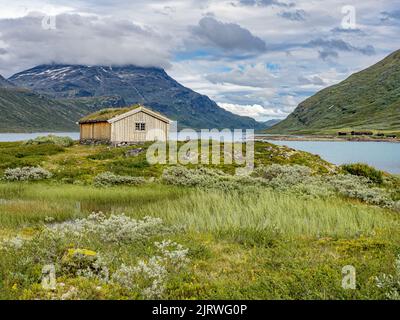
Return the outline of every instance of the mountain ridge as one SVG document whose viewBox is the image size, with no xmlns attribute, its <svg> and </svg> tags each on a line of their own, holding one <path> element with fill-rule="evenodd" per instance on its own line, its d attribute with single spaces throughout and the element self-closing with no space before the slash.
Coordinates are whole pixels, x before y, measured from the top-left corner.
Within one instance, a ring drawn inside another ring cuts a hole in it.
<svg viewBox="0 0 400 320">
<path fill-rule="evenodd" d="M 0 76 L 0 88 L 7 88 L 14 87 L 14 86 L 11 82 L 6 79 L 1 75 Z"/>
<path fill-rule="evenodd" d="M 397 50 L 379 62 L 365 69 L 353 74 L 343 81 L 320 91 L 311 97 L 300 103 L 293 113 L 284 120 L 265 131 L 269 133 L 321 133 L 338 130 L 364 130 L 400 130 L 400 75 L 400 50 Z"/>
<path fill-rule="evenodd" d="M 74 119 L 84 115 L 88 110 L 78 107 L 73 104 L 64 104 L 59 101 L 51 99 L 44 95 L 33 92 L 27 89 L 23 89 L 14 87 L 0 87 L 0 109 L 1 119 L 0 132 L 18 132 L 73 131 L 77 131 L 77 126 Z"/>
<path fill-rule="evenodd" d="M 283 120 L 281 119 L 272 119 L 262 122 L 265 127 L 268 128 L 273 126 L 277 124 Z"/>
<path fill-rule="evenodd" d="M 19 87 L 26 88 L 38 93 L 47 95 L 54 99 L 61 99 L 73 103 L 73 101 L 103 97 L 114 97 L 116 106 L 121 107 L 139 103 L 146 105 L 178 122 L 180 128 L 206 129 L 217 128 L 242 128 L 265 129 L 263 125 L 252 118 L 239 116 L 223 109 L 208 97 L 185 87 L 169 76 L 162 68 L 144 68 L 131 65 L 125 66 L 89 66 L 79 65 L 49 64 L 38 66 L 15 74 L 7 80 Z"/>
</svg>

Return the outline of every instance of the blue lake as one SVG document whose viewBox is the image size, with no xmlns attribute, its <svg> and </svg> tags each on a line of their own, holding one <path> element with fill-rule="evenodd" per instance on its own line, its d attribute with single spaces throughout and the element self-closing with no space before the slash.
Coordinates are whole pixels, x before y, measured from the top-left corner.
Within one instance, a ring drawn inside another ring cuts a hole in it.
<svg viewBox="0 0 400 320">
<path fill-rule="evenodd" d="M 70 137 L 75 140 L 79 140 L 80 136 L 80 132 L 60 132 L 54 133 L 42 132 L 40 133 L 0 133 L 0 142 L 10 142 L 23 141 L 36 138 L 40 136 L 46 136 L 50 134 L 61 136 L 66 137 L 64 136 Z"/>
<path fill-rule="evenodd" d="M 271 143 L 279 145 L 285 145 L 289 147 L 319 155 L 324 159 L 332 163 L 339 165 L 343 164 L 360 162 L 365 163 L 385 171 L 396 174 L 400 174 L 400 143 L 372 142 L 355 142 L 345 141 L 341 142 L 333 141 L 282 141 L 270 140 Z M 0 142 L 7 142 L 28 140 L 40 136 L 48 135 L 50 133 L 0 133 Z M 69 136 L 75 140 L 79 140 L 79 132 L 62 132 L 60 133 L 52 133 L 61 136 Z M 184 133 L 179 135 L 179 140 L 184 140 L 187 138 L 197 139 L 197 134 L 190 134 Z M 230 140 L 227 137 L 226 141 Z"/>
<path fill-rule="evenodd" d="M 400 174 L 400 143 L 380 142 L 357 142 L 345 141 L 341 142 L 333 141 L 274 141 L 271 140 L 270 143 L 285 146 L 319 155 L 324 159 L 330 162 L 338 165 L 352 163 L 363 162 L 381 170 L 396 174 Z"/>
</svg>

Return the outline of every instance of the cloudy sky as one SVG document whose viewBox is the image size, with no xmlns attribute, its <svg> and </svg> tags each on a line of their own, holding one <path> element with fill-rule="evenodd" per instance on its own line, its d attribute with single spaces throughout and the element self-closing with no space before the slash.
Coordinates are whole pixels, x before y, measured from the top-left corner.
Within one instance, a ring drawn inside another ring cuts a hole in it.
<svg viewBox="0 0 400 320">
<path fill-rule="evenodd" d="M 397 0 L 226 0 L 59 0 L 55 1 L 35 0 L 0 1 L 0 73 L 7 78 L 15 73 L 42 63 L 100 64 L 105 65 L 130 64 L 162 67 L 174 78 L 189 88 L 209 96 L 225 109 L 260 120 L 285 117 L 303 100 L 323 88 L 336 83 L 350 75 L 380 60 L 390 53 L 400 48 L 400 11 Z"/>
</svg>

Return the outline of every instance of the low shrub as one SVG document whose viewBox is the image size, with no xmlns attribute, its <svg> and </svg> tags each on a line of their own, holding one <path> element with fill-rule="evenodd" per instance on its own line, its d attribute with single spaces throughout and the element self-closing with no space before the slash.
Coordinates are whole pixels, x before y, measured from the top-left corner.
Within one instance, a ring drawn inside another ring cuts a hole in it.
<svg viewBox="0 0 400 320">
<path fill-rule="evenodd" d="M 390 197 L 388 193 L 383 189 L 372 187 L 371 184 L 370 179 L 363 177 L 356 176 L 352 175 L 336 175 L 327 178 L 327 181 L 332 188 L 339 194 L 343 196 L 360 200 L 367 203 L 384 207 L 392 208 L 394 205 L 394 201 Z"/>
<path fill-rule="evenodd" d="M 389 194 L 385 189 L 374 187 L 370 178 L 366 177 L 349 174 L 345 175 L 338 174 L 329 176 L 313 176 L 310 168 L 298 165 L 290 166 L 284 166 L 275 164 L 270 166 L 256 169 L 253 175 L 258 176 L 267 181 L 266 185 L 279 190 L 298 194 L 303 196 L 328 197 L 338 194 L 345 197 L 359 200 L 369 204 L 390 208 L 394 208 L 394 203 Z"/>
<path fill-rule="evenodd" d="M 196 187 L 200 186 L 207 187 L 215 184 L 217 181 L 226 180 L 230 177 L 222 171 L 209 169 L 203 167 L 198 169 L 188 169 L 182 166 L 176 166 L 174 167 L 169 167 L 163 171 L 162 180 L 168 184 L 189 187 Z"/>
<path fill-rule="evenodd" d="M 302 197 L 312 198 L 316 198 L 333 196 L 335 192 L 332 189 L 326 182 L 324 176 L 314 175 L 312 169 L 308 167 L 300 165 L 285 165 L 273 164 L 273 165 L 256 168 L 252 175 L 253 177 L 257 177 L 261 179 L 263 185 L 282 192 L 286 192 L 292 194 L 296 194 Z"/>
<path fill-rule="evenodd" d="M 233 176 L 216 169 L 211 169 L 203 167 L 195 169 L 188 169 L 182 166 L 175 166 L 167 168 L 163 171 L 162 180 L 165 184 L 188 187 L 209 188 L 214 188 L 222 190 L 244 189 L 248 187 L 257 187 L 262 185 L 262 180 L 248 176 Z"/>
<path fill-rule="evenodd" d="M 48 179 L 52 177 L 52 174 L 48 171 L 40 167 L 22 167 L 24 168 L 6 169 L 4 175 L 4 180 L 9 181 L 32 181 L 43 180 Z"/>
<path fill-rule="evenodd" d="M 183 248 L 180 244 L 175 243 L 165 239 L 164 241 L 155 243 L 159 255 L 154 256 L 147 260 L 140 260 L 136 266 L 129 266 L 123 265 L 112 275 L 112 282 L 116 283 L 125 288 L 132 290 L 139 289 L 142 295 L 146 298 L 150 299 L 161 298 L 165 290 L 165 285 L 167 278 L 169 275 L 179 271 L 190 261 L 187 257 L 188 253 L 188 249 Z"/>
<path fill-rule="evenodd" d="M 369 179 L 373 182 L 377 184 L 382 184 L 384 180 L 383 176 L 383 172 L 376 169 L 366 164 L 360 163 L 355 163 L 357 164 L 352 164 L 342 165 L 341 168 L 342 168 L 344 172 L 357 176 L 359 176 L 364 177 Z"/>
<path fill-rule="evenodd" d="M 298 165 L 291 166 L 274 164 L 269 166 L 261 167 L 255 169 L 251 176 L 233 176 L 217 170 L 204 168 L 192 169 L 188 169 L 180 166 L 172 167 L 165 169 L 162 178 L 163 182 L 167 184 L 189 187 L 212 188 L 217 188 L 223 190 L 231 190 L 235 189 L 243 191 L 259 189 L 261 187 L 266 187 L 292 194 L 296 194 L 302 197 L 321 198 L 326 198 L 338 195 L 349 198 L 357 199 L 366 203 L 387 208 L 396 209 L 395 204 L 387 190 L 374 186 L 368 178 L 348 174 L 325 176 L 312 175 L 312 169 L 307 167 Z"/>
<path fill-rule="evenodd" d="M 165 227 L 161 219 L 146 217 L 141 220 L 137 220 L 123 215 L 114 215 L 106 216 L 101 213 L 93 213 L 89 217 L 62 223 L 57 223 L 44 226 L 42 230 L 30 238 L 23 239 L 17 237 L 7 240 L 0 241 L 0 255 L 8 261 L 14 261 L 18 255 L 25 257 L 14 262 L 24 270 L 24 274 L 10 270 L 8 276 L 11 281 L 27 288 L 35 288 L 35 292 L 28 298 L 63 299 L 76 299 L 82 297 L 81 287 L 80 283 L 88 282 L 103 292 L 111 288 L 120 292 L 119 298 L 162 298 L 170 277 L 177 274 L 189 263 L 188 250 L 181 245 L 166 239 L 158 241 L 161 237 L 171 233 L 173 228 Z M 37 281 L 43 266 L 52 266 L 57 273 L 56 281 L 54 290 L 50 291 L 44 288 L 37 287 Z M 74 286 L 71 293 L 71 287 L 65 285 L 64 280 L 72 281 L 75 279 L 79 280 L 78 286 Z"/>
<path fill-rule="evenodd" d="M 306 183 L 308 181 L 312 180 L 312 171 L 309 167 L 297 165 L 283 165 L 273 164 L 273 165 L 257 168 L 252 175 L 255 177 L 259 177 L 265 180 L 267 184 L 275 189 L 285 190 L 293 187 L 297 185 Z"/>
<path fill-rule="evenodd" d="M 28 140 L 23 144 L 28 145 L 33 145 L 48 144 L 52 144 L 64 147 L 69 147 L 73 145 L 74 143 L 73 139 L 69 137 L 62 137 L 53 135 L 49 135 L 47 136 L 43 136 Z"/>
<path fill-rule="evenodd" d="M 294 183 L 298 183 L 311 176 L 312 174 L 312 169 L 306 166 L 294 165 L 290 166 L 286 165 L 282 165 L 274 164 L 273 165 L 262 167 L 256 169 L 254 175 L 260 176 L 264 179 L 268 180 L 272 180 L 278 178 L 286 177 L 290 177 L 293 179 Z"/>
<path fill-rule="evenodd" d="M 112 215 L 107 218 L 103 213 L 92 213 L 88 218 L 78 219 L 71 222 L 66 222 L 54 225 L 48 228 L 48 232 L 52 232 L 58 236 L 66 237 L 70 234 L 89 239 L 94 237 L 99 239 L 103 242 L 119 243 L 123 243 L 142 240 L 160 233 L 161 234 L 167 232 L 169 230 L 162 226 L 162 220 L 157 218 L 146 217 L 141 220 L 136 220 L 126 216 L 124 214 L 118 215 Z"/>
<path fill-rule="evenodd" d="M 142 177 L 122 176 L 116 175 L 110 172 L 106 172 L 96 176 L 94 179 L 94 185 L 98 187 L 108 187 L 120 185 L 138 185 L 145 184 L 146 180 Z"/>
<path fill-rule="evenodd" d="M 65 253 L 61 260 L 61 272 L 65 275 L 76 277 L 84 277 L 90 279 L 96 279 L 106 283 L 109 279 L 109 271 L 106 263 L 98 253 L 94 251 L 86 249 L 75 249 L 71 248 Z"/>
<path fill-rule="evenodd" d="M 377 287 L 383 290 L 385 293 L 386 298 L 392 300 L 400 300 L 400 255 L 399 255 L 396 260 L 395 265 L 395 275 L 390 275 L 384 274 L 376 278 Z"/>
</svg>

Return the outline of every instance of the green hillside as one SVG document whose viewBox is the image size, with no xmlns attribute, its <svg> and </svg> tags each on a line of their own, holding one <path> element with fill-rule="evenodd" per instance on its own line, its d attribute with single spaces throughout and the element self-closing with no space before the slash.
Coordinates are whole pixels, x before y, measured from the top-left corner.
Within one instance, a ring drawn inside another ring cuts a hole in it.
<svg viewBox="0 0 400 320">
<path fill-rule="evenodd" d="M 36 132 L 79 131 L 77 121 L 85 115 L 106 107 L 122 107 L 117 97 L 97 97 L 70 99 L 54 99 L 46 95 L 33 92 L 27 89 L 23 89 L 15 87 L 5 87 L 0 85 L 0 132 Z"/>
<path fill-rule="evenodd" d="M 255 142 L 255 169 L 251 175 L 234 175 L 238 164 L 193 164 L 186 166 L 172 166 L 168 164 L 151 164 L 145 159 L 151 143 L 113 148 L 104 145 L 86 146 L 53 136 L 40 138 L 25 142 L 0 142 L 0 300 L 219 300 L 373 300 L 396 299 L 400 294 L 399 280 L 400 216 L 400 180 L 369 167 L 351 166 L 337 167 L 312 154 L 259 141 Z M 356 290 L 343 289 L 343 265 L 356 268 Z M 43 284 L 43 266 L 51 265 L 56 270 L 54 290 Z M 221 147 L 221 160 L 225 157 L 227 144 Z"/>
<path fill-rule="evenodd" d="M 208 97 L 185 87 L 169 76 L 162 68 L 146 68 L 129 65 L 123 66 L 95 66 L 51 64 L 37 66 L 31 69 L 23 71 L 14 75 L 8 79 L 17 87 L 26 88 L 38 93 L 45 94 L 57 100 L 61 99 L 71 103 L 81 102 L 86 103 L 85 101 L 107 97 L 114 100 L 113 104 L 96 108 L 96 110 L 113 107 L 124 107 L 136 104 L 145 105 L 173 120 L 178 121 L 179 128 L 207 129 L 220 128 L 218 129 L 228 128 L 233 129 L 240 128 L 262 130 L 267 127 L 252 118 L 236 115 L 222 108 L 215 102 Z"/>
<path fill-rule="evenodd" d="M 34 93 L 28 90 L 8 88 L 0 88 L 0 112 L 1 116 L 0 127 L 0 132 L 18 132 L 63 130 L 68 131 L 77 131 L 78 127 L 74 120 L 83 115 L 81 108 L 75 107 L 71 105 L 67 105 L 48 98 L 46 96 Z"/>
<path fill-rule="evenodd" d="M 287 119 L 267 130 L 268 133 L 324 133 L 333 132 L 337 130 L 363 129 L 389 131 L 400 131 L 400 50 L 393 53 L 385 59 L 363 71 L 354 74 L 344 81 L 338 84 L 325 89 L 301 103 Z"/>
</svg>

